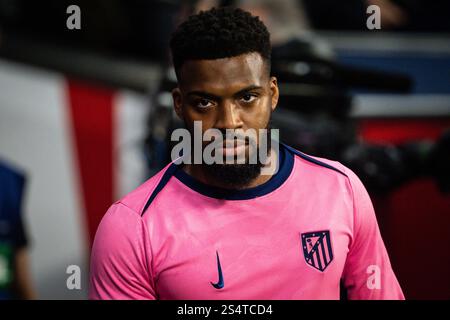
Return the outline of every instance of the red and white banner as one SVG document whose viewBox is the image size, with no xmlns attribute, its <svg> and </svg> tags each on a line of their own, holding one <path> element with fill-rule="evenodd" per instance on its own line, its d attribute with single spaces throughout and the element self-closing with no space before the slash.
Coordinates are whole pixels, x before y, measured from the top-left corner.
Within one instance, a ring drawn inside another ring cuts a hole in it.
<svg viewBox="0 0 450 320">
<path fill-rule="evenodd" d="M 30 240 L 31 266 L 32 276 L 40 298 L 59 299 L 78 299 L 87 297 L 89 249 L 99 222 L 104 213 L 114 201 L 140 184 L 145 178 L 145 166 L 143 152 L 143 142 L 150 105 L 147 96 L 128 91 L 112 89 L 69 79 L 60 74 L 40 69 L 0 60 L 0 157 L 26 172 L 27 182 L 24 203 L 24 219 Z M 68 290 L 66 284 L 68 265 L 78 265 L 81 269 L 82 290 Z"/>
</svg>

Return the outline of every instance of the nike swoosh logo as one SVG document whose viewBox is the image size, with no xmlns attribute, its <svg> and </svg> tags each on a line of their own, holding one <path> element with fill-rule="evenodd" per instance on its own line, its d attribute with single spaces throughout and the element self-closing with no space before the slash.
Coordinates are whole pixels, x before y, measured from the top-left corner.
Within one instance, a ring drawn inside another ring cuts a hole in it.
<svg viewBox="0 0 450 320">
<path fill-rule="evenodd" d="M 211 284 L 214 288 L 218 289 L 222 289 L 224 286 L 224 281 L 221 266 L 219 256 L 217 251 L 216 250 L 217 263 L 219 279 L 217 283 L 215 283 L 211 282 Z"/>
</svg>

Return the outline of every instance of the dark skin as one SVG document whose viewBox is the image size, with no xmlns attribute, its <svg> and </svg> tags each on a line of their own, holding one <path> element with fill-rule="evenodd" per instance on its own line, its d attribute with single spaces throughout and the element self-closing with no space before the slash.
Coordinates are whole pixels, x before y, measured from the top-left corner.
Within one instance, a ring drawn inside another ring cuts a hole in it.
<svg viewBox="0 0 450 320">
<path fill-rule="evenodd" d="M 183 64 L 178 73 L 178 87 L 172 91 L 175 111 L 179 118 L 183 120 L 188 129 L 192 132 L 194 121 L 202 121 L 202 129 L 203 133 L 209 128 L 222 129 L 253 129 L 257 130 L 267 128 L 271 114 L 276 108 L 279 96 L 279 91 L 276 78 L 270 76 L 266 63 L 259 53 L 249 53 L 234 57 L 211 60 L 189 60 Z M 208 177 L 201 165 L 186 164 L 182 167 L 184 171 L 203 183 L 218 187 L 227 188 L 227 186 Z M 271 175 L 260 175 L 243 188 L 250 188 L 262 184 L 270 179 Z M 277 160 L 272 154 L 273 161 Z"/>
</svg>

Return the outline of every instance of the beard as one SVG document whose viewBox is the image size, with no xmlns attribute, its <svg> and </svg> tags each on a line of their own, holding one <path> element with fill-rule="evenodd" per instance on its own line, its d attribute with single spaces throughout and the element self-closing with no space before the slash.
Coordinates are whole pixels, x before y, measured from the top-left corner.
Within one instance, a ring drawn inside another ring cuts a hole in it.
<svg viewBox="0 0 450 320">
<path fill-rule="evenodd" d="M 221 164 L 219 163 L 207 164 L 203 163 L 202 168 L 205 174 L 211 179 L 216 181 L 220 181 L 220 184 L 224 186 L 228 189 L 241 189 L 248 185 L 261 174 L 261 170 L 265 165 L 261 158 L 260 151 L 260 146 L 256 144 L 248 143 L 248 152 L 245 163 L 235 163 L 229 164 L 225 163 Z M 267 152 L 263 157 L 267 157 L 271 149 L 271 128 L 270 121 L 266 128 L 267 130 L 267 149 L 265 148 Z M 252 163 L 249 161 L 251 152 L 256 152 L 256 163 Z"/>
<path fill-rule="evenodd" d="M 228 189 L 240 189 L 248 185 L 261 174 L 261 168 L 264 165 L 258 162 L 254 164 L 219 164 L 203 165 L 205 174 L 212 179 L 219 181 Z"/>
</svg>

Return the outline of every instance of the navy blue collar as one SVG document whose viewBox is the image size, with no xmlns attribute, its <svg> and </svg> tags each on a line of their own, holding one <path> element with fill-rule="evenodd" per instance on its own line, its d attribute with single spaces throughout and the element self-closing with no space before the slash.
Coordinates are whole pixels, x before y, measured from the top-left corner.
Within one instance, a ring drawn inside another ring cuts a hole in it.
<svg viewBox="0 0 450 320">
<path fill-rule="evenodd" d="M 225 189 L 205 184 L 196 179 L 182 170 L 181 166 L 175 171 L 174 176 L 184 184 L 193 190 L 208 197 L 226 200 L 247 200 L 263 196 L 275 190 L 283 184 L 291 174 L 294 162 L 294 156 L 284 145 L 280 143 L 279 162 L 280 163 L 278 172 L 274 175 L 266 182 L 258 186 L 252 188 L 236 190 L 230 189 Z"/>
</svg>

